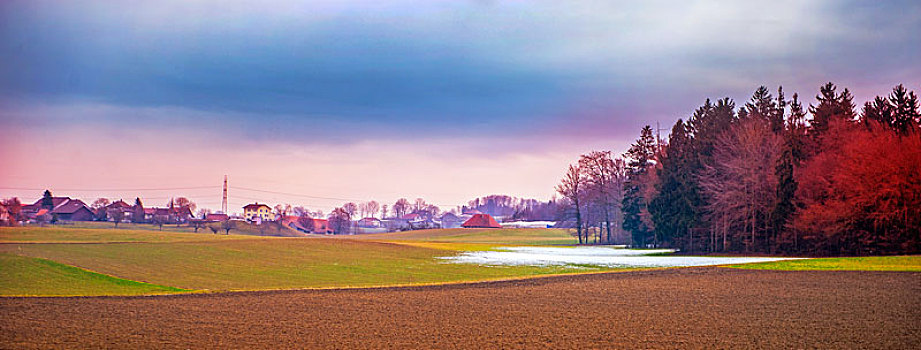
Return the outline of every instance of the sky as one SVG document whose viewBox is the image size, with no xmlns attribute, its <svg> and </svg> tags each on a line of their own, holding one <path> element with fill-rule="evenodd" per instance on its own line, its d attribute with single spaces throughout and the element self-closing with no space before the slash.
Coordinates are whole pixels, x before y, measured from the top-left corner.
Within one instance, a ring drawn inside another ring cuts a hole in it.
<svg viewBox="0 0 921 350">
<path fill-rule="evenodd" d="M 921 1 L 483 1 L 28 1 L 0 2 L 0 196 L 35 201 L 44 189 L 89 201 L 99 197 L 132 199 L 140 195 L 147 205 L 163 205 L 173 196 L 187 196 L 202 207 L 220 209 L 222 176 L 229 176 L 231 212 L 250 202 L 287 203 L 327 211 L 347 201 L 375 200 L 389 205 L 399 198 L 423 198 L 446 209 L 483 195 L 500 194 L 549 200 L 567 165 L 591 149 L 623 153 L 645 124 L 668 130 L 677 119 L 689 116 L 706 98 L 731 97 L 741 105 L 758 86 L 783 87 L 788 97 L 797 91 L 808 104 L 828 80 L 852 91 L 858 103 L 889 92 L 897 83 L 921 93 Z"/>
</svg>

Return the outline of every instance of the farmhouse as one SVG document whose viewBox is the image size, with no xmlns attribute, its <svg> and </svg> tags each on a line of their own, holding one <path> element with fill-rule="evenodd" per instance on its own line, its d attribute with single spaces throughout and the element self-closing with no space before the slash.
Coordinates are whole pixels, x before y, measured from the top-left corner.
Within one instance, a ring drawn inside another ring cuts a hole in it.
<svg viewBox="0 0 921 350">
<path fill-rule="evenodd" d="M 381 220 L 371 217 L 367 217 L 365 218 L 361 218 L 363 219 L 357 221 L 357 226 L 361 228 L 378 228 L 382 227 L 382 225 Z"/>
<path fill-rule="evenodd" d="M 440 220 L 442 228 L 457 228 L 461 227 L 463 220 L 458 216 L 452 213 L 448 212 L 443 215 Z"/>
<path fill-rule="evenodd" d="M 249 204 L 243 207 L 244 211 L 244 219 L 251 222 L 258 221 L 269 221 L 274 219 L 274 214 L 273 216 L 272 210 L 268 205 L 257 203 Z"/>
<path fill-rule="evenodd" d="M 22 211 L 26 216 L 33 219 L 41 215 L 49 215 L 55 217 L 59 220 L 72 221 L 91 221 L 95 218 L 94 214 L 83 201 L 76 199 L 72 199 L 69 197 L 49 197 L 47 203 L 45 198 L 37 200 L 34 204 L 23 206 Z M 44 208 L 45 212 L 39 214 Z"/>
<path fill-rule="evenodd" d="M 467 228 L 501 228 L 498 222 L 491 216 L 487 214 L 476 214 L 460 226 Z"/>
<path fill-rule="evenodd" d="M 97 220 L 110 220 L 110 213 L 117 211 L 122 213 L 123 221 L 129 222 L 133 222 L 132 218 L 134 211 L 134 206 L 128 204 L 122 200 L 118 200 L 106 206 L 97 209 L 95 214 Z"/>
<path fill-rule="evenodd" d="M 143 208 L 145 215 L 145 220 L 147 221 L 162 220 L 167 223 L 183 223 L 188 221 L 192 216 L 191 209 L 187 206 L 178 207 L 173 206 L 165 208 L 151 207 Z"/>
</svg>

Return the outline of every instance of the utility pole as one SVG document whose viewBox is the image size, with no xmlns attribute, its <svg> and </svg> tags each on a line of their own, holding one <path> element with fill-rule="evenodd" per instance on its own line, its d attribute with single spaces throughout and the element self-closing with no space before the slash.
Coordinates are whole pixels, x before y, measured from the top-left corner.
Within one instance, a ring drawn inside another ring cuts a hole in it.
<svg viewBox="0 0 921 350">
<path fill-rule="evenodd" d="M 223 214 L 227 214 L 228 206 L 228 201 L 227 196 L 228 188 L 227 175 L 224 175 L 223 189 L 222 204 L 222 212 Z"/>
<path fill-rule="evenodd" d="M 660 128 L 660 124 L 657 120 L 656 125 L 656 137 L 655 135 L 656 141 L 656 147 L 657 163 L 659 158 L 659 154 L 661 151 L 661 147 L 660 143 L 661 143 L 660 131 L 664 130 L 666 129 Z"/>
</svg>

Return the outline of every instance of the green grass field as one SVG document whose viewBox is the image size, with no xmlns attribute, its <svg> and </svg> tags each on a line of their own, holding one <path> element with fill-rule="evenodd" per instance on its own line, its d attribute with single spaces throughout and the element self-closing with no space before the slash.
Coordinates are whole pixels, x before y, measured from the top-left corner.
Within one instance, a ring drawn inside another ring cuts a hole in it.
<svg viewBox="0 0 921 350">
<path fill-rule="evenodd" d="M 832 258 L 821 258 L 801 260 L 792 260 L 762 263 L 734 265 L 728 266 L 733 268 L 748 269 L 780 270 L 795 271 L 812 271 L 829 270 L 852 271 L 921 271 L 921 256 L 879 256 L 875 257 L 854 257 Z"/>
<path fill-rule="evenodd" d="M 25 257 L 0 252 L 0 295 L 9 296 L 69 296 L 113 294 L 122 295 L 138 295 L 172 293 L 185 291 L 181 289 L 133 281 L 112 277 L 44 259 Z"/>
<path fill-rule="evenodd" d="M 181 290 L 207 291 L 347 287 L 423 284 L 516 278 L 538 275 L 600 270 L 569 267 L 487 267 L 474 265 L 444 263 L 439 257 L 451 256 L 470 247 L 489 249 L 490 245 L 479 243 L 465 243 L 455 234 L 450 236 L 455 243 L 406 242 L 402 244 L 367 240 L 335 239 L 320 237 L 289 238 L 181 233 L 144 230 L 83 229 L 53 227 L 31 228 L 0 228 L 0 254 L 34 262 L 27 265 L 16 259 L 0 259 L 0 269 L 6 271 L 0 295 L 125 295 L 176 292 Z M 495 230 L 487 235 L 473 233 L 471 240 L 480 240 L 484 237 L 506 243 L 544 241 L 553 236 L 539 231 L 509 231 L 515 239 L 497 240 Z M 61 265 L 86 273 L 71 275 L 69 282 L 44 276 L 54 276 Z M 100 276 L 104 276 L 110 284 L 93 282 Z M 87 279 L 87 287 L 81 287 L 79 278 Z M 46 261 L 57 265 L 39 264 L 34 261 Z"/>
<path fill-rule="evenodd" d="M 140 243 L 147 242 L 172 242 L 195 241 L 216 241 L 253 238 L 249 236 L 214 234 L 210 231 L 202 230 L 197 233 L 183 231 L 179 232 L 166 230 L 162 231 L 157 230 L 137 229 L 133 227 L 120 225 L 119 229 L 107 228 L 82 228 L 63 226 L 49 226 L 43 227 L 18 227 L 14 228 L 0 227 L 0 243 L 103 243 L 126 242 Z"/>
</svg>

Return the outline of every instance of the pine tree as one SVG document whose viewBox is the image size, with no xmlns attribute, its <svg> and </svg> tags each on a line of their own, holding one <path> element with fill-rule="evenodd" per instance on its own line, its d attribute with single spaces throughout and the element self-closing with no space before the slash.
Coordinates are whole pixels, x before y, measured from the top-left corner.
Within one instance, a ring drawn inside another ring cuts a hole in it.
<svg viewBox="0 0 921 350">
<path fill-rule="evenodd" d="M 50 191 L 51 190 L 45 190 L 43 194 L 43 197 L 41 203 L 42 208 L 49 209 L 47 210 L 52 210 L 54 207 L 53 197 Z"/>
<path fill-rule="evenodd" d="M 778 112 L 778 105 L 773 98 L 765 86 L 760 86 L 754 93 L 750 101 L 740 110 L 739 114 L 746 117 L 741 119 L 753 118 L 762 120 L 769 124 L 776 133 L 783 129 L 783 114 Z M 781 87 L 779 100 L 783 103 L 782 89 Z"/>
<path fill-rule="evenodd" d="M 699 178 L 704 168 L 712 164 L 716 145 L 720 137 L 743 117 L 736 114 L 734 101 L 728 98 L 722 98 L 712 105 L 708 99 L 704 105 L 697 109 L 688 122 L 689 128 L 688 134 L 693 152 L 689 152 L 683 165 L 687 182 L 694 185 L 695 208 L 705 208 L 712 200 L 707 194 L 697 191 L 700 187 Z M 703 211 L 695 209 L 696 216 L 693 221 L 696 226 L 708 226 L 713 227 L 713 223 L 708 221 Z M 711 238 L 715 232 L 711 230 Z M 740 108 L 742 112 L 746 108 Z"/>
<path fill-rule="evenodd" d="M 740 118 L 736 117 L 734 101 L 728 98 L 723 98 L 712 104 L 708 98 L 704 104 L 696 110 L 686 124 L 688 137 L 693 138 L 700 164 L 707 163 L 713 152 L 714 145 L 718 137 L 734 123 Z M 697 169 L 692 169 L 692 172 L 697 172 Z"/>
<path fill-rule="evenodd" d="M 799 166 L 802 161 L 806 158 L 807 137 L 806 114 L 801 103 L 798 98 L 798 94 L 794 93 L 790 105 L 790 114 L 788 119 L 786 128 L 795 165 Z"/>
<path fill-rule="evenodd" d="M 893 89 L 889 97 L 892 107 L 892 121 L 891 126 L 898 132 L 904 135 L 910 131 L 916 129 L 921 121 L 921 114 L 919 114 L 919 108 L 918 99 L 914 92 L 909 92 L 901 83 Z"/>
<path fill-rule="evenodd" d="M 813 137 L 817 139 L 826 133 L 832 120 L 837 120 L 852 121 L 855 117 L 853 97 L 847 88 L 840 94 L 836 93 L 837 86 L 830 82 L 820 88 L 820 93 L 816 97 L 818 104 L 809 108 L 813 118 L 810 126 Z"/>
<path fill-rule="evenodd" d="M 139 197 L 136 197 L 132 215 L 132 222 L 137 223 L 141 223 L 145 222 L 145 211 L 142 203 Z"/>
<path fill-rule="evenodd" d="M 646 205 L 646 200 L 643 196 L 646 185 L 646 176 L 652 161 L 655 157 L 656 145 L 651 127 L 647 124 L 641 131 L 640 137 L 628 150 L 625 156 L 629 161 L 628 166 L 628 175 L 624 190 L 623 207 L 624 220 L 621 226 L 631 234 L 634 246 L 645 246 L 651 233 L 651 229 L 644 223 L 641 217 L 642 213 L 647 210 Z"/>
<path fill-rule="evenodd" d="M 771 121 L 771 128 L 773 132 L 778 133 L 783 132 L 783 143 L 779 161 L 775 168 L 775 174 L 777 178 L 776 202 L 770 214 L 771 221 L 770 238 L 773 243 L 772 249 L 776 251 L 779 247 L 781 235 L 790 221 L 795 210 L 794 200 L 797 186 L 794 175 L 794 165 L 797 161 L 798 145 L 801 141 L 799 135 L 799 128 L 802 118 L 802 107 L 798 101 L 798 95 L 794 93 L 793 100 L 791 104 L 791 114 L 788 122 L 784 123 L 784 116 L 787 103 L 784 96 L 782 87 L 779 87 L 776 107 L 774 115 Z M 779 129 L 777 123 L 779 119 Z"/>
<path fill-rule="evenodd" d="M 872 127 L 873 122 L 880 124 L 880 125 L 891 126 L 893 121 L 891 104 L 889 103 L 888 99 L 878 96 L 874 100 L 865 102 L 861 113 L 860 122 L 869 128 Z"/>
<path fill-rule="evenodd" d="M 776 103 L 776 107 L 773 114 L 770 119 L 771 125 L 772 130 L 776 133 L 780 133 L 784 131 L 785 125 L 785 113 L 788 102 L 785 98 L 782 86 L 778 86 L 778 94 Z"/>
<path fill-rule="evenodd" d="M 657 188 L 657 195 L 650 203 L 649 210 L 652 216 L 655 227 L 654 245 L 669 244 L 683 237 L 687 231 L 698 223 L 700 202 L 698 186 L 694 179 L 693 169 L 697 168 L 693 139 L 690 134 L 688 126 L 680 118 L 674 126 L 670 135 L 668 148 L 659 173 L 660 182 Z"/>
<path fill-rule="evenodd" d="M 788 131 L 785 135 L 782 151 L 779 161 L 775 169 L 775 173 L 777 177 L 776 203 L 770 216 L 772 220 L 772 239 L 774 243 L 773 250 L 779 248 L 780 236 L 791 219 L 795 211 L 794 201 L 797 188 L 797 185 L 794 174 L 795 150 L 795 137 L 793 133 Z"/>
</svg>

